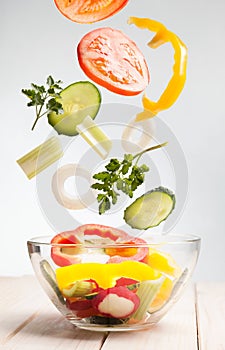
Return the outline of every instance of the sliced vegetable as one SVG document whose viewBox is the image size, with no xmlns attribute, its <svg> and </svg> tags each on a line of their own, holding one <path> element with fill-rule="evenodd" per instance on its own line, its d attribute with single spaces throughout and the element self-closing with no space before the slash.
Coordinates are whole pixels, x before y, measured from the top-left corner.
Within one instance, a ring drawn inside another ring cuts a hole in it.
<svg viewBox="0 0 225 350">
<path fill-rule="evenodd" d="M 68 301 L 67 302 L 67 306 L 72 310 L 78 311 L 81 310 L 86 310 L 92 308 L 92 301 L 87 299 L 79 299 L 77 300 L 72 302 Z"/>
<path fill-rule="evenodd" d="M 103 225 L 95 224 L 87 224 L 77 227 L 73 232 L 73 234 L 83 239 L 83 241 L 89 236 L 95 236 L 100 237 L 104 239 L 103 243 L 107 243 L 107 239 L 111 240 L 112 241 L 122 241 L 122 242 L 130 240 L 131 237 L 124 231 L 113 227 Z M 91 242 L 90 238 L 88 238 L 88 241 Z"/>
<path fill-rule="evenodd" d="M 122 318 L 126 318 L 136 311 L 139 305 L 140 301 L 138 296 L 134 293 L 128 290 L 126 287 L 121 286 L 107 289 L 102 291 L 92 300 L 92 304 L 96 311 L 102 315 L 106 316 L 120 319 Z"/>
<path fill-rule="evenodd" d="M 169 299 L 173 289 L 173 283 L 169 278 L 165 278 L 163 282 L 155 296 L 151 303 L 149 303 L 149 307 L 148 309 L 150 313 L 154 312 L 162 308 L 163 306 L 168 300 Z"/>
<path fill-rule="evenodd" d="M 175 206 L 175 196 L 168 188 L 160 187 L 148 192 L 137 199 L 128 207 L 126 209 L 124 213 L 124 219 L 129 226 L 139 229 L 143 230 L 159 225 L 163 221 L 170 215 L 173 210 Z"/>
<path fill-rule="evenodd" d="M 25 155 L 21 158 L 17 160 L 17 162 L 24 172 L 29 179 L 33 179 L 32 178 L 52 164 L 63 156 L 63 152 L 61 144 L 57 137 L 52 137 Z"/>
<path fill-rule="evenodd" d="M 40 261 L 40 269 L 43 275 L 43 276 L 53 290 L 57 296 L 59 300 L 62 304 L 65 304 L 65 302 L 62 294 L 58 287 L 57 283 L 56 282 L 56 278 L 55 273 L 51 266 L 48 262 L 47 260 L 44 260 Z"/>
<path fill-rule="evenodd" d="M 110 256 L 108 263 L 118 263 L 124 261 L 128 261 L 130 260 L 142 262 L 147 262 L 148 258 L 148 255 L 149 251 L 147 246 L 145 246 L 146 243 L 147 242 L 140 238 L 132 238 L 132 240 L 127 242 L 125 242 L 119 246 L 115 248 L 107 248 L 105 249 L 105 253 Z M 127 246 L 123 247 L 123 244 Z M 131 247 L 128 246 L 130 245 Z"/>
<path fill-rule="evenodd" d="M 148 84 L 150 79 L 147 64 L 141 52 L 133 41 L 120 31 L 118 30 L 106 27 L 107 28 L 99 28 L 92 31 L 85 35 L 81 40 L 77 48 L 77 51 L 79 63 L 84 72 L 90 79 L 111 91 L 123 95 L 136 95 L 143 91 Z"/>
<path fill-rule="evenodd" d="M 112 142 L 108 137 L 96 123 L 88 116 L 82 121 L 82 123 L 78 125 L 77 125 L 76 129 L 77 131 L 84 139 L 96 152 L 101 158 L 105 159 L 108 155 L 112 147 Z"/>
<path fill-rule="evenodd" d="M 151 19 L 145 18 L 130 17 L 128 23 L 133 24 L 142 29 L 147 29 L 156 33 L 152 40 L 148 44 L 152 49 L 157 48 L 161 45 L 168 42 L 172 44 L 175 53 L 174 58 L 173 75 L 168 84 L 165 90 L 162 94 L 157 102 L 155 102 L 149 99 L 144 95 L 142 100 L 144 111 L 138 114 L 136 118 L 136 121 L 142 120 L 148 118 L 154 117 L 157 113 L 163 110 L 167 109 L 173 105 L 179 96 L 184 87 L 186 79 L 187 59 L 187 49 L 185 45 L 179 38 L 177 35 L 170 31 L 161 23 Z"/>
<path fill-rule="evenodd" d="M 82 260 L 81 259 L 78 255 L 84 252 L 84 248 L 81 246 L 83 242 L 82 237 L 72 231 L 65 231 L 53 237 L 51 241 L 52 246 L 51 251 L 51 257 L 57 266 L 65 266 L 78 263 Z"/>
<path fill-rule="evenodd" d="M 139 321 L 143 320 L 149 308 L 149 306 L 154 299 L 161 287 L 164 281 L 164 277 L 160 277 L 159 279 L 152 281 L 150 280 L 141 282 L 138 289 L 136 293 L 140 300 L 140 305 L 136 312 L 132 315 L 132 319 Z"/>
<path fill-rule="evenodd" d="M 85 280 L 91 279 L 95 281 L 99 287 L 105 289 L 113 287 L 116 285 L 116 281 L 121 277 L 129 278 L 140 281 L 147 280 L 153 280 L 158 278 L 162 275 L 160 273 L 154 270 L 149 266 L 147 264 L 135 261 L 123 261 L 125 262 L 117 263 L 102 264 L 98 263 L 87 263 L 77 264 L 66 266 L 56 269 L 56 278 L 58 286 L 61 291 L 66 288 L 72 284 L 76 281 Z"/>
<path fill-rule="evenodd" d="M 171 255 L 153 248 L 149 248 L 148 264 L 154 269 L 164 274 L 177 278 L 181 275 L 181 270 L 180 266 L 179 266 Z"/>
<path fill-rule="evenodd" d="M 78 164 L 66 164 L 56 170 L 52 178 L 52 190 L 55 197 L 58 203 L 68 209 L 73 210 L 80 210 L 85 208 L 92 204 L 95 200 L 95 197 L 89 185 L 87 191 L 81 195 L 76 197 L 77 196 L 72 195 L 65 190 L 65 183 L 68 178 L 78 176 L 86 179 L 91 186 L 92 179 L 91 175 L 88 170 L 82 167 Z"/>
<path fill-rule="evenodd" d="M 131 153 L 140 151 L 147 147 L 148 145 L 153 139 L 155 131 L 155 121 L 151 119 L 152 120 L 145 120 L 138 122 L 136 120 L 132 119 L 125 127 L 121 138 L 121 142 L 123 149 L 127 152 Z M 137 138 L 137 134 L 138 132 L 138 136 Z"/>
<path fill-rule="evenodd" d="M 99 110 L 101 102 L 101 96 L 99 91 L 95 85 L 90 82 L 86 81 L 81 81 L 70 85 L 64 89 L 60 93 L 60 97 L 55 100 L 61 103 L 64 112 L 62 114 L 58 114 L 54 112 L 50 112 L 48 115 L 48 121 L 51 126 L 60 134 L 68 135 L 69 136 L 73 136 L 78 134 L 76 128 L 78 124 L 82 123 L 85 117 L 89 116 L 93 119 L 95 118 Z"/>
<path fill-rule="evenodd" d="M 99 21 L 107 18 L 115 14 L 121 10 L 128 2 L 128 0 L 96 0 L 92 1 L 86 0 L 54 0 L 57 7 L 60 12 L 69 19 L 75 22 L 82 23 L 91 23 Z"/>
<path fill-rule="evenodd" d="M 120 240 L 121 242 L 130 240 L 130 236 L 124 231 L 111 227 L 102 225 L 94 224 L 88 224 L 77 227 L 75 230 L 67 231 L 57 234 L 51 241 L 52 245 L 51 252 L 51 256 L 54 262 L 59 266 L 65 266 L 78 263 L 81 263 L 81 254 L 85 252 L 87 248 L 84 248 L 85 240 L 89 239 L 88 240 L 87 244 L 96 243 L 93 241 L 91 236 L 96 236 L 101 237 L 104 241 L 108 239 L 109 242 Z M 101 243 L 98 238 L 98 243 Z"/>
<path fill-rule="evenodd" d="M 80 299 L 72 302 L 69 300 L 67 300 L 66 304 L 68 308 L 69 309 L 74 313 L 76 317 L 81 318 L 81 319 L 84 318 L 90 317 L 96 315 L 96 309 L 93 308 L 91 300 L 84 299 Z"/>
<path fill-rule="evenodd" d="M 99 181 L 95 183 L 90 187 L 100 191 L 97 196 L 97 200 L 99 203 L 99 214 L 101 215 L 111 208 L 111 204 L 116 205 L 119 194 L 118 190 L 125 194 L 131 198 L 133 197 L 133 192 L 144 182 L 145 178 L 145 173 L 149 171 L 149 167 L 145 164 L 139 166 L 138 163 L 140 159 L 144 153 L 158 149 L 167 145 L 167 141 L 165 143 L 156 145 L 149 148 L 143 150 L 134 155 L 130 154 L 125 154 L 123 160 L 121 161 L 116 158 L 112 158 L 106 166 L 104 171 L 94 174 L 93 178 Z"/>
<path fill-rule="evenodd" d="M 116 281 L 116 287 L 123 286 L 128 286 L 126 287 L 137 285 L 138 281 L 130 278 L 126 278 L 122 277 L 117 280 Z"/>
<path fill-rule="evenodd" d="M 72 284 L 66 288 L 62 289 L 62 294 L 67 298 L 77 297 L 81 297 L 91 293 L 96 286 L 96 284 L 92 282 L 88 281 L 76 281 L 76 282 Z"/>
</svg>

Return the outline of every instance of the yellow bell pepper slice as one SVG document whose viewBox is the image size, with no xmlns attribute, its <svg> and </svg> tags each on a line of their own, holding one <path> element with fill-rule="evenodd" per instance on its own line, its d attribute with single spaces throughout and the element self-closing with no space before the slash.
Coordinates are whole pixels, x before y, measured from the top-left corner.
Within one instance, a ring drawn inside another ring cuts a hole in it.
<svg viewBox="0 0 225 350">
<path fill-rule="evenodd" d="M 145 110 L 137 115 L 135 121 L 139 121 L 153 117 L 163 110 L 167 109 L 173 105 L 179 96 L 185 84 L 186 79 L 187 59 L 187 49 L 185 45 L 179 38 L 177 35 L 170 31 L 161 23 L 157 21 L 146 18 L 129 17 L 128 24 L 134 24 L 141 29 L 147 29 L 156 33 L 152 40 L 148 43 L 148 46 L 154 49 L 167 42 L 169 42 L 172 44 L 174 51 L 174 58 L 173 75 L 164 91 L 157 102 L 152 101 L 145 95 L 143 96 L 142 103 Z"/>
<path fill-rule="evenodd" d="M 152 312 L 154 312 L 160 309 L 166 302 L 169 298 L 172 292 L 173 287 L 173 283 L 169 278 L 165 278 L 165 279 L 160 289 L 150 306 L 148 311 L 151 313 Z"/>
<path fill-rule="evenodd" d="M 148 263 L 149 266 L 158 271 L 161 273 L 168 275 L 172 277 L 177 278 L 181 275 L 181 269 L 174 259 L 170 254 L 165 253 L 153 248 L 149 248 Z"/>
<path fill-rule="evenodd" d="M 123 261 L 125 262 L 117 263 L 102 264 L 98 263 L 88 263 L 76 264 L 68 266 L 63 267 L 56 269 L 56 278 L 58 286 L 61 291 L 77 281 L 82 280 L 88 280 L 90 279 L 95 280 L 99 287 L 106 289 L 115 286 L 117 279 L 123 277 L 129 278 L 140 281 L 157 279 L 163 275 L 156 271 L 149 266 L 147 264 L 135 261 Z"/>
</svg>

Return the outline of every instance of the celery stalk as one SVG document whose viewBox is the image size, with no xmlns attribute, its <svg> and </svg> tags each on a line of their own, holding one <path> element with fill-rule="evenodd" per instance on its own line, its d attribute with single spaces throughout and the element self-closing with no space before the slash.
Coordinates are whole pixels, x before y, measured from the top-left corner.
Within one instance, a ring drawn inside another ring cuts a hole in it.
<svg viewBox="0 0 225 350">
<path fill-rule="evenodd" d="M 77 125 L 76 130 L 84 139 L 95 151 L 103 159 L 105 159 L 109 153 L 112 147 L 112 143 L 110 139 L 108 137 L 102 130 L 92 119 L 90 116 L 87 116 L 82 122 L 81 124 Z"/>
<path fill-rule="evenodd" d="M 93 284 L 92 282 L 84 281 L 76 281 L 73 285 L 67 288 L 62 289 L 62 292 L 65 297 L 79 297 L 84 296 L 91 293 L 93 289 Z"/>
<path fill-rule="evenodd" d="M 29 179 L 33 178 L 36 175 L 52 164 L 63 156 L 63 152 L 60 141 L 54 136 L 49 139 L 28 153 L 21 158 L 17 160 L 17 162 L 24 172 Z"/>
<path fill-rule="evenodd" d="M 162 285 L 165 279 L 165 277 L 160 277 L 159 279 L 155 280 L 149 280 L 141 282 L 138 289 L 137 293 L 136 293 L 140 299 L 140 304 L 138 308 L 134 314 L 131 316 L 136 320 L 141 321 L 144 317 L 149 308 L 149 307 L 151 303 L 154 299 Z"/>
</svg>

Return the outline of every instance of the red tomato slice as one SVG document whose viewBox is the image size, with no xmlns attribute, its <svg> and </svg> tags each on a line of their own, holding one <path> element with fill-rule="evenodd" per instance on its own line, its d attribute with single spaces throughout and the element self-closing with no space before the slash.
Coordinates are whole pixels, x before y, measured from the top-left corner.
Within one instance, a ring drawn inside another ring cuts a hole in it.
<svg viewBox="0 0 225 350">
<path fill-rule="evenodd" d="M 96 22 L 109 17 L 120 11 L 128 2 L 128 0 L 54 0 L 57 7 L 62 14 L 71 20 L 75 22 L 82 23 L 91 23 Z"/>
<path fill-rule="evenodd" d="M 110 28 L 99 28 L 88 33 L 82 38 L 77 48 L 78 59 L 81 67 L 86 75 L 95 82 L 113 92 L 123 95 L 136 95 L 143 91 L 149 83 L 150 77 L 147 65 L 143 55 L 134 42 L 128 37 L 120 31 Z"/>
</svg>

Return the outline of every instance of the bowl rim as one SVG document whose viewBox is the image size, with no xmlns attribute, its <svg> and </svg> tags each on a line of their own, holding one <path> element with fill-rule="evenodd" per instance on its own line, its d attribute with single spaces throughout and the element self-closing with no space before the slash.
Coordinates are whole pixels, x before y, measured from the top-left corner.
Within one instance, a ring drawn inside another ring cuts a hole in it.
<svg viewBox="0 0 225 350">
<path fill-rule="evenodd" d="M 124 242 L 119 240 L 110 242 L 106 241 L 106 243 L 102 242 L 102 238 L 96 239 L 96 240 L 92 238 L 93 244 L 89 240 L 79 243 L 51 243 L 51 239 L 55 236 L 48 235 L 44 236 L 36 236 L 26 241 L 28 245 L 35 245 L 55 247 L 76 247 L 80 246 L 90 248 L 95 248 L 118 247 L 122 248 L 125 247 L 133 248 L 131 247 L 144 247 L 164 245 L 177 245 L 182 244 L 201 243 L 201 237 L 194 234 L 177 234 L 173 233 L 165 234 L 160 234 L 156 233 L 154 234 L 149 234 L 148 238 L 145 235 L 133 236 L 133 239 L 140 238 L 147 242 L 136 242 L 132 243 Z M 50 241 L 43 241 L 46 239 Z"/>
</svg>

